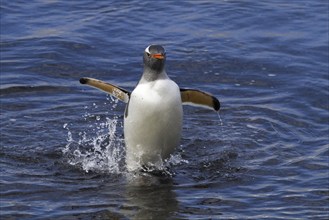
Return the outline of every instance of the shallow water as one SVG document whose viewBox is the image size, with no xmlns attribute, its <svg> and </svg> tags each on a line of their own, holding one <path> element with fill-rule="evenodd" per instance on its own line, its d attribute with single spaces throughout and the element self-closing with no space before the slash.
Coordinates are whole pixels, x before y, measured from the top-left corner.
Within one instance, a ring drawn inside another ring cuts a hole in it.
<svg viewBox="0 0 329 220">
<path fill-rule="evenodd" d="M 202 1 L 166 2 L 114 1 L 98 2 L 35 1 L 26 3 L 1 0 L 1 134 L 0 155 L 1 219 L 268 219 L 329 219 L 329 170 L 329 159 L 328 28 L 328 1 L 274 1 L 263 3 L 252 1 L 230 1 Z M 104 93 L 79 84 L 78 79 L 85 76 L 102 79 L 132 90 L 142 73 L 142 51 L 151 43 L 163 44 L 167 51 L 167 72 L 180 86 L 196 88 L 210 92 L 220 99 L 222 108 L 219 115 L 209 110 L 185 106 L 182 144 L 166 163 L 170 168 L 169 175 L 157 176 L 149 174 L 138 175 L 125 172 L 122 122 L 125 105 L 112 99 Z"/>
</svg>

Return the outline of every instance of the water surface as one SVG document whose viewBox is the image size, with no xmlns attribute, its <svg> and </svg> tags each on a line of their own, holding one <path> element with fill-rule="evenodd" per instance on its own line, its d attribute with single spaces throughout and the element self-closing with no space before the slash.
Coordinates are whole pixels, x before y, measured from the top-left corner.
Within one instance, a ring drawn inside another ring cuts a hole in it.
<svg viewBox="0 0 329 220">
<path fill-rule="evenodd" d="M 31 2 L 1 1 L 1 124 L 0 155 L 1 219 L 249 219 L 325 219 L 329 217 L 328 164 L 329 102 L 328 97 L 328 2 L 319 0 L 311 1 L 181 1 L 177 2 L 119 1 L 40 1 Z M 125 106 L 103 93 L 79 84 L 79 77 L 92 77 L 111 82 L 132 91 L 142 74 L 142 51 L 151 43 L 163 44 L 167 51 L 167 72 L 180 86 L 200 89 L 212 93 L 220 99 L 222 106 L 219 116 L 212 111 L 191 107 L 184 107 L 184 124 L 181 145 L 167 163 L 170 168 L 170 176 L 136 175 L 126 173 L 124 165 L 124 148 L 122 122 Z"/>
</svg>

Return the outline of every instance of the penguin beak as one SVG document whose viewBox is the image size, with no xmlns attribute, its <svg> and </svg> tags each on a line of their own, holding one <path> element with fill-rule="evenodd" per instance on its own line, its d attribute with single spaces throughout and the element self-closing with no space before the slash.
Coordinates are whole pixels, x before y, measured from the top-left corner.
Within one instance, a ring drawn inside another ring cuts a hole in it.
<svg viewBox="0 0 329 220">
<path fill-rule="evenodd" d="M 151 55 L 152 58 L 160 59 L 160 60 L 164 59 L 164 55 L 160 53 L 156 54 Z"/>
</svg>

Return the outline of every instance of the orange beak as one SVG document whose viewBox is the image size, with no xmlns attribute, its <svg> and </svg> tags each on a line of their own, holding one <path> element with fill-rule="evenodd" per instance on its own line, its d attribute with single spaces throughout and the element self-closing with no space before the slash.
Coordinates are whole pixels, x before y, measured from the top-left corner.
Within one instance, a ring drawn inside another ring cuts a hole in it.
<svg viewBox="0 0 329 220">
<path fill-rule="evenodd" d="M 156 54 L 151 55 L 152 58 L 160 59 L 164 59 L 164 55 L 160 53 Z"/>
</svg>

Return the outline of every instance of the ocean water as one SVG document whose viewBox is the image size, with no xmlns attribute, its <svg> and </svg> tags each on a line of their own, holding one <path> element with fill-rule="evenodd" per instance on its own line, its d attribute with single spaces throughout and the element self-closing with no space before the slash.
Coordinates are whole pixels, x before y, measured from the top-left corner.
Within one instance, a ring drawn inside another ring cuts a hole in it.
<svg viewBox="0 0 329 220">
<path fill-rule="evenodd" d="M 329 137 L 328 0 L 276 1 L 227 0 L 177 1 L 65 1 L 59 0 L 13 1 L 1 0 L 1 55 L 0 190 L 0 219 L 329 219 Z M 124 104 L 97 90 L 79 84 L 79 77 L 92 77 L 113 83 L 129 90 L 133 89 L 142 74 L 142 55 L 146 46 L 153 43 L 162 44 L 167 50 L 167 74 L 181 86 L 203 90 L 217 96 L 222 106 L 219 115 L 207 109 L 184 106 L 184 123 L 181 144 L 165 164 L 170 169 L 167 175 L 160 175 L 127 173 L 124 160 L 123 121 Z"/>
</svg>

